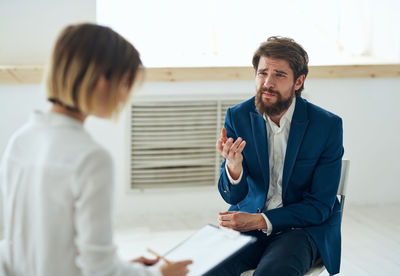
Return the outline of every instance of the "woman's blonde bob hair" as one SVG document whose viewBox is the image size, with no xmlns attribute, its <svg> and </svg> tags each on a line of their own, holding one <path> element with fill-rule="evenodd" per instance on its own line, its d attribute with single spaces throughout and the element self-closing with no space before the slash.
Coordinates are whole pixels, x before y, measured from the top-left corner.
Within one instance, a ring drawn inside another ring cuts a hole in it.
<svg viewBox="0 0 400 276">
<path fill-rule="evenodd" d="M 61 33 L 56 41 L 47 74 L 47 97 L 49 101 L 63 106 L 71 110 L 89 114 L 93 111 L 94 97 L 94 89 L 100 77 L 104 75 L 110 86 L 108 98 L 108 109 L 110 116 L 119 112 L 121 105 L 119 100 L 118 89 L 120 87 L 122 78 L 127 75 L 129 88 L 132 88 L 134 82 L 142 65 L 138 52 L 134 46 L 117 33 L 110 28 L 93 24 L 86 23 L 66 27 Z"/>
</svg>

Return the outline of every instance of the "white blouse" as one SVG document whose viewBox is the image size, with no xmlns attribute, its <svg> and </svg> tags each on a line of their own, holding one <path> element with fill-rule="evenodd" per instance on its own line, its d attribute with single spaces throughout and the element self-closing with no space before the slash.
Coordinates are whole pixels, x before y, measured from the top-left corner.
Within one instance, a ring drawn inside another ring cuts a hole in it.
<svg viewBox="0 0 400 276">
<path fill-rule="evenodd" d="M 162 275 L 157 267 L 146 267 L 141 264 L 124 262 L 118 258 L 112 239 L 113 172 L 111 156 L 95 142 L 85 130 L 80 122 L 64 115 L 53 113 L 43 113 L 35 112 L 27 124 L 14 134 L 5 151 L 0 168 L 0 188 L 3 199 L 4 239 L 0 243 L 0 275 L 46 276 L 113 275 L 119 276 L 126 275 Z"/>
</svg>

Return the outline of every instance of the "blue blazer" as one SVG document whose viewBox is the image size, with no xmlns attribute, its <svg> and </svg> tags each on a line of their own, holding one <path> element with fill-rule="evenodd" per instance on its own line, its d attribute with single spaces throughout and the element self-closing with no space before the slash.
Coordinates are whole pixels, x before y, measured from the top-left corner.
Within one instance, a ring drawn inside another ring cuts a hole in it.
<svg viewBox="0 0 400 276">
<path fill-rule="evenodd" d="M 283 170 L 282 189 L 282 195 L 283 207 L 266 211 L 265 214 L 272 224 L 274 233 L 291 228 L 303 228 L 310 234 L 317 246 L 325 266 L 330 274 L 338 274 L 340 268 L 341 246 L 340 206 L 336 195 L 338 190 L 343 152 L 342 129 L 342 122 L 341 118 L 299 97 L 297 97 L 288 140 Z M 241 137 L 247 142 L 243 152 L 243 175 L 240 183 L 236 185 L 231 185 L 226 174 L 224 160 L 221 167 L 218 187 L 221 195 L 227 203 L 231 204 L 230 210 L 242 211 L 252 213 L 260 212 L 264 209 L 269 186 L 269 165 L 266 122 L 256 109 L 253 98 L 228 109 L 225 120 L 225 127 L 227 131 L 227 136 L 235 139 Z"/>
</svg>

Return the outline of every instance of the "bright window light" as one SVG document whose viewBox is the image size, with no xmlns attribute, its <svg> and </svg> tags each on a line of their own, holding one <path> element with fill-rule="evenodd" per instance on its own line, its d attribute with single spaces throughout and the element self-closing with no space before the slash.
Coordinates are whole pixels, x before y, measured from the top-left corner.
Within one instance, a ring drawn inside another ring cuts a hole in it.
<svg viewBox="0 0 400 276">
<path fill-rule="evenodd" d="M 150 67 L 238 66 L 251 66 L 252 55 L 261 42 L 270 36 L 277 35 L 291 37 L 303 46 L 309 54 L 311 65 L 400 63 L 400 17 L 396 14 L 400 9 L 400 0 L 283 0 L 279 1 L 259 0 L 204 0 L 200 1 L 190 0 L 97 0 L 97 23 L 112 27 L 133 43 L 141 53 L 145 66 Z"/>
</svg>

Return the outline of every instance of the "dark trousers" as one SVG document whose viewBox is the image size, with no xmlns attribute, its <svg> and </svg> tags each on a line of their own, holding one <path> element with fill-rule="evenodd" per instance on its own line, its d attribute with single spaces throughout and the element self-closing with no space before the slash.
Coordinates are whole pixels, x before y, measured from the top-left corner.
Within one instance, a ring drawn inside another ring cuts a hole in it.
<svg viewBox="0 0 400 276">
<path fill-rule="evenodd" d="M 304 229 L 294 229 L 285 231 L 281 233 L 268 236 L 260 231 L 253 231 L 244 233 L 257 237 L 257 242 L 249 246 L 205 275 L 210 276 L 230 276 L 239 275 L 243 272 L 252 269 L 256 269 L 254 276 L 262 275 L 267 276 L 286 276 L 304 275 L 316 260 L 318 256 L 318 251 L 316 246 L 310 235 Z"/>
</svg>

